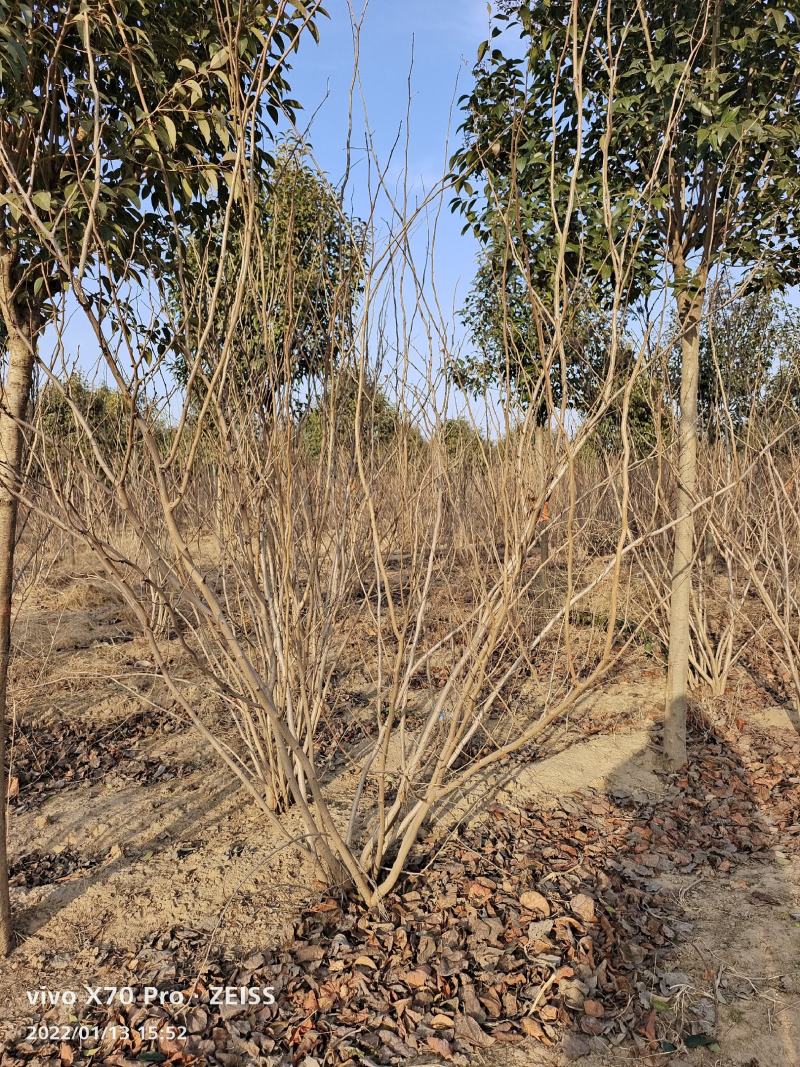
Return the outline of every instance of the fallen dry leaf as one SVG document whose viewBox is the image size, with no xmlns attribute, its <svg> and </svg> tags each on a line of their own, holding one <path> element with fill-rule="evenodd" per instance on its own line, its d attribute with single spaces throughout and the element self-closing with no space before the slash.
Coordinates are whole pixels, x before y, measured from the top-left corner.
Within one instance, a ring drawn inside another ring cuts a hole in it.
<svg viewBox="0 0 800 1067">
<path fill-rule="evenodd" d="M 551 914 L 549 902 L 541 893 L 534 891 L 526 891 L 519 898 L 520 904 L 523 908 L 537 916 L 546 918 Z"/>
</svg>

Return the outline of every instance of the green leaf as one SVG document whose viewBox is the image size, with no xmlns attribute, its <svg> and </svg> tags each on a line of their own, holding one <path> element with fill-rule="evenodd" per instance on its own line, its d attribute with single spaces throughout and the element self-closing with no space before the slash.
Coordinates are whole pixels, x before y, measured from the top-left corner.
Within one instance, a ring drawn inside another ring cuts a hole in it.
<svg viewBox="0 0 800 1067">
<path fill-rule="evenodd" d="M 143 140 L 158 154 L 160 151 L 160 146 L 157 139 L 151 129 L 146 129 L 141 135 Z"/>
<path fill-rule="evenodd" d="M 212 57 L 208 65 L 208 70 L 213 71 L 218 70 L 227 64 L 230 57 L 230 49 L 226 46 L 215 53 Z"/>
<path fill-rule="evenodd" d="M 84 11 L 74 17 L 73 21 L 78 27 L 79 32 L 84 48 L 88 51 L 90 47 L 89 20 L 88 12 Z"/>
<path fill-rule="evenodd" d="M 166 131 L 168 140 L 170 147 L 174 150 L 177 144 L 177 130 L 173 119 L 167 115 L 162 115 L 162 123 Z"/>
<path fill-rule="evenodd" d="M 31 195 L 31 199 L 34 205 L 47 212 L 50 210 L 52 197 L 50 192 L 43 190 L 38 190 Z"/>
<path fill-rule="evenodd" d="M 141 204 L 140 198 L 138 192 L 134 187 L 128 185 L 120 187 L 120 190 L 127 200 L 139 211 Z"/>
<path fill-rule="evenodd" d="M 5 194 L 0 194 L 0 204 L 5 203 L 8 207 L 14 221 L 19 221 L 22 215 L 22 213 L 17 194 L 7 193 Z"/>
<path fill-rule="evenodd" d="M 212 168 L 207 168 L 203 170 L 203 175 L 206 181 L 209 191 L 212 191 L 215 196 L 218 192 L 218 178 L 217 171 Z"/>
</svg>

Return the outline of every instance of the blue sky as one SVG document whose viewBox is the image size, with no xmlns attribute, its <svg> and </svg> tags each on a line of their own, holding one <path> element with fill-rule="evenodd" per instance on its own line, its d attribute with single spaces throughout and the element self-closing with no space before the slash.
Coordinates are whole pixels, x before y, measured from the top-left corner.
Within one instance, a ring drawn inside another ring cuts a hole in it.
<svg viewBox="0 0 800 1067">
<path fill-rule="evenodd" d="M 409 77 L 412 90 L 410 165 L 417 177 L 428 178 L 440 176 L 455 93 L 467 91 L 479 41 L 485 37 L 489 18 L 486 0 L 370 0 L 365 9 L 361 38 L 360 71 L 364 102 L 380 155 L 387 152 L 405 119 Z M 353 45 L 347 0 L 333 0 L 328 4 L 329 18 L 320 20 L 321 41 L 317 46 L 308 38 L 295 58 L 290 79 L 293 93 L 305 107 L 299 126 L 319 107 L 311 128 L 311 139 L 321 163 L 334 175 L 344 162 L 343 148 L 347 126 L 347 104 L 353 65 Z M 357 100 L 357 118 L 363 118 L 363 109 Z M 363 0 L 352 0 L 357 13 Z"/>
<path fill-rule="evenodd" d="M 358 212 L 366 206 L 365 126 L 370 129 L 378 159 L 387 161 L 400 134 L 389 176 L 397 182 L 403 169 L 410 81 L 410 112 L 408 154 L 408 175 L 410 196 L 422 199 L 446 172 L 447 162 L 459 140 L 457 97 L 468 90 L 478 45 L 487 35 L 490 15 L 486 0 L 371 0 L 364 9 L 362 0 L 351 0 L 356 17 L 363 12 L 360 48 L 360 87 L 356 90 L 353 142 L 353 167 L 350 189 L 352 207 Z M 306 39 L 294 61 L 290 80 L 293 95 L 304 105 L 297 127 L 307 133 L 317 162 L 335 184 L 344 173 L 350 87 L 353 70 L 353 38 L 347 0 L 327 0 L 328 19 L 320 20 L 320 45 Z M 460 306 L 474 274 L 476 246 L 471 236 L 461 234 L 463 221 L 446 208 L 439 215 L 436 264 L 437 288 L 442 305 L 451 311 Z"/>
<path fill-rule="evenodd" d="M 447 171 L 447 161 L 459 139 L 457 97 L 468 90 L 479 43 L 486 37 L 490 18 L 486 0 L 368 0 L 351 0 L 354 15 L 362 18 L 358 85 L 355 98 L 351 179 L 348 188 L 348 206 L 357 214 L 367 213 L 365 131 L 368 126 L 378 160 L 386 162 L 399 135 L 388 177 L 396 184 L 403 169 L 410 79 L 410 121 L 408 125 L 408 176 L 410 197 L 422 199 Z M 349 96 L 354 67 L 353 35 L 348 0 L 323 0 L 329 17 L 320 20 L 320 44 L 307 35 L 292 58 L 291 95 L 303 105 L 296 124 L 310 143 L 317 164 L 337 185 L 345 170 Z M 446 202 L 438 217 L 435 271 L 438 297 L 448 324 L 457 337 L 462 337 L 457 311 L 461 307 L 475 270 L 476 244 L 470 235 L 461 235 L 462 219 L 451 214 Z M 96 346 L 83 321 L 72 320 L 66 331 L 67 359 L 76 361 L 91 378 L 99 370 Z M 414 249 L 422 262 L 427 241 L 424 224 L 418 226 Z"/>
</svg>

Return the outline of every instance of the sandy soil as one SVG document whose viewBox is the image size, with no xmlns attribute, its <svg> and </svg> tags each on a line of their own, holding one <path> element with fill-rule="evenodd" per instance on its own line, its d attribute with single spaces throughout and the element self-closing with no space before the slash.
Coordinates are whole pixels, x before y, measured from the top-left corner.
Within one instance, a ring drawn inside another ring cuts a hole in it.
<svg viewBox="0 0 800 1067">
<path fill-rule="evenodd" d="M 85 865 L 46 885 L 15 887 L 13 903 L 20 944 L 0 970 L 0 1049 L 33 1015 L 25 991 L 115 982 L 115 959 L 134 952 L 146 934 L 178 925 L 199 930 L 244 955 L 285 938 L 294 914 L 313 889 L 313 871 L 294 849 L 280 846 L 270 828 L 189 729 L 162 713 L 162 729 L 129 741 L 130 758 L 92 784 L 80 782 L 48 790 L 40 804 L 11 811 L 11 861 L 34 851 L 54 857 L 77 855 Z M 800 1059 L 800 860 L 777 853 L 769 864 L 736 868 L 707 882 L 674 876 L 669 884 L 691 924 L 692 936 L 679 946 L 676 969 L 685 979 L 685 997 L 719 1022 L 721 1053 L 696 1052 L 688 1062 L 671 1057 L 669 1063 L 722 1064 L 738 1067 L 795 1067 Z M 128 631 L 117 608 L 87 579 L 25 606 L 18 619 L 14 691 L 19 722 L 35 723 L 43 746 L 56 744 L 63 724 L 81 722 L 101 731 L 100 743 L 117 744 L 140 709 L 171 706 L 153 674 L 144 643 Z M 565 724 L 555 741 L 556 755 L 534 763 L 521 762 L 492 784 L 508 802 L 540 801 L 588 788 L 658 796 L 661 789 L 647 727 L 658 706 L 660 678 L 616 681 L 588 711 L 589 728 L 614 731 L 586 737 L 587 723 Z M 578 1059 L 588 1067 L 628 1061 L 624 1052 L 614 1055 L 578 1044 L 549 1052 L 531 1044 L 486 1061 L 493 1067 L 560 1064 Z M 754 711 L 753 727 L 787 732 L 796 730 L 795 716 L 781 708 Z M 481 814 L 482 794 L 460 799 L 454 815 Z M 328 788 L 344 802 L 346 778 Z M 204 707 L 203 687 L 195 685 L 194 699 Z M 144 778 L 130 773 L 140 763 L 147 769 Z"/>
</svg>

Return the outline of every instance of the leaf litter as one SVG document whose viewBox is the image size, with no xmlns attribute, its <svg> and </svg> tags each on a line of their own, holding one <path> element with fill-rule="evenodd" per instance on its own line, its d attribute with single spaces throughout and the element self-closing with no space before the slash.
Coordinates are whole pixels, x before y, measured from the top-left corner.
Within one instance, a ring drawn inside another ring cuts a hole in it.
<svg viewBox="0 0 800 1067">
<path fill-rule="evenodd" d="M 87 729 L 84 723 L 59 723 L 58 727 L 49 729 L 37 724 L 21 723 L 14 739 L 10 779 L 9 802 L 19 808 L 30 807 L 62 789 L 102 781 L 111 774 L 132 782 L 146 783 L 184 776 L 193 769 L 190 763 L 169 766 L 142 751 L 142 743 L 155 735 L 173 733 L 182 727 L 176 720 L 161 720 L 142 710 L 113 725 L 105 725 Z"/>
<path fill-rule="evenodd" d="M 188 1003 L 180 1008 L 131 1005 L 88 1010 L 80 1021 L 133 1027 L 148 1023 L 160 1033 L 153 1039 L 106 1040 L 99 1048 L 15 1043 L 0 1059 L 2 1066 L 88 1062 L 118 1065 L 147 1062 L 245 1067 L 249 1064 L 471 1064 L 479 1052 L 532 1040 L 548 1047 L 558 1043 L 574 1057 L 613 1045 L 633 1046 L 642 1055 L 663 1055 L 684 1048 L 717 1048 L 707 1009 L 694 1011 L 685 994 L 690 979 L 669 967 L 670 954 L 692 933 L 677 895 L 664 876 L 724 874 L 745 859 L 767 859 L 774 848 L 800 850 L 800 754 L 782 739 L 762 735 L 743 749 L 734 738 L 693 733 L 687 771 L 666 778 L 666 794 L 654 802 L 620 791 L 573 794 L 549 805 L 494 806 L 386 899 L 381 909 L 369 913 L 356 899 L 320 895 L 300 914 L 284 947 L 269 946 L 243 961 L 230 958 L 222 948 L 209 953 L 209 932 L 177 928 L 152 934 L 132 957 L 107 946 L 117 968 L 116 983 L 183 991 Z M 215 986 L 272 988 L 275 1004 L 211 1004 L 209 990 Z M 186 1039 L 169 1038 L 167 1025 L 186 1025 Z"/>
</svg>

